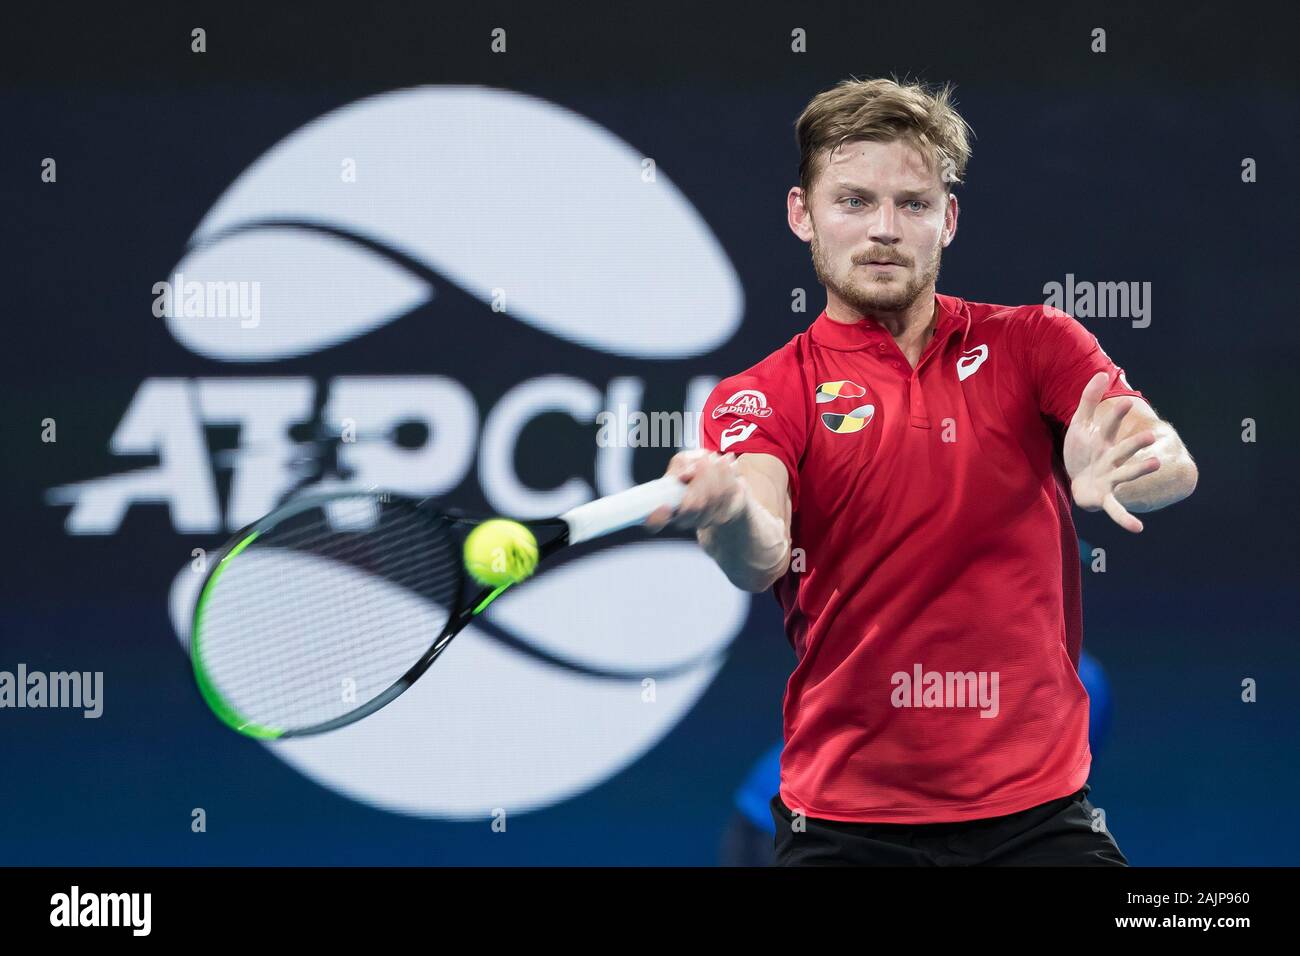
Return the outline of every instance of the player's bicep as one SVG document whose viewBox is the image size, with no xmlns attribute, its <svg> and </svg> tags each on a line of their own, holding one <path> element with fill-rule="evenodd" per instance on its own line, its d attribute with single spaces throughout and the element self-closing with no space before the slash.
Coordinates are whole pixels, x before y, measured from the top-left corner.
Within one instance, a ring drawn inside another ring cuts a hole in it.
<svg viewBox="0 0 1300 956">
<path fill-rule="evenodd" d="M 788 537 L 790 532 L 792 515 L 792 506 L 787 466 L 782 460 L 772 455 L 763 453 L 747 453 L 739 456 L 736 461 L 737 469 L 745 480 L 755 501 L 767 511 L 782 520 Z"/>
</svg>

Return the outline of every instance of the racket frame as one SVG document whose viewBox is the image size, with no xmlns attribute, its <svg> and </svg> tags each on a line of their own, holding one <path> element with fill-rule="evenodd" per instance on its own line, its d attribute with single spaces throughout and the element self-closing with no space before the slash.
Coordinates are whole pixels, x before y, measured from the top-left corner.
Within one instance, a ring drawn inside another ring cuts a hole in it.
<svg viewBox="0 0 1300 956">
<path fill-rule="evenodd" d="M 469 579 L 462 560 L 454 562 L 456 603 L 452 608 L 447 621 L 426 652 L 412 666 L 383 691 L 364 704 L 334 719 L 301 728 L 277 728 L 248 720 L 224 698 L 202 666 L 202 618 L 211 588 L 216 584 L 228 563 L 265 533 L 301 512 L 346 498 L 367 497 L 384 506 L 398 505 L 418 514 L 459 546 L 470 529 L 488 519 L 455 509 L 438 509 L 435 496 L 418 499 L 395 492 L 343 490 L 304 494 L 291 499 L 273 511 L 237 531 L 223 547 L 200 584 L 187 642 L 196 687 L 207 706 L 223 723 L 243 735 L 261 740 L 280 740 L 323 733 L 335 730 L 369 716 L 397 698 L 420 678 L 463 628 L 514 583 L 480 587 L 475 593 L 468 585 Z M 569 525 L 561 518 L 519 522 L 531 530 L 538 542 L 538 564 L 569 544 Z"/>
<path fill-rule="evenodd" d="M 422 515 L 461 548 L 468 530 L 490 519 L 436 506 L 439 500 L 433 497 L 417 499 L 398 492 L 341 488 L 323 492 L 305 492 L 295 496 L 261 518 L 236 532 L 223 548 L 200 584 L 187 642 L 197 689 L 207 705 L 223 722 L 243 735 L 264 740 L 314 735 L 334 730 L 355 722 L 381 709 L 412 686 L 429 668 L 462 629 L 515 582 L 494 586 L 483 586 L 467 600 L 467 578 L 463 560 L 456 560 L 456 601 L 445 624 L 426 652 L 385 690 L 361 706 L 331 720 L 301 728 L 276 728 L 248 721 L 222 697 L 202 665 L 202 620 L 208 594 L 228 563 L 263 534 L 300 512 L 343 498 L 367 497 L 382 505 L 399 504 Z M 532 532 L 538 544 L 538 564 L 565 547 L 607 535 L 639 523 L 658 506 L 678 506 L 687 487 L 675 477 L 668 475 L 574 508 L 555 518 L 518 521 Z"/>
</svg>

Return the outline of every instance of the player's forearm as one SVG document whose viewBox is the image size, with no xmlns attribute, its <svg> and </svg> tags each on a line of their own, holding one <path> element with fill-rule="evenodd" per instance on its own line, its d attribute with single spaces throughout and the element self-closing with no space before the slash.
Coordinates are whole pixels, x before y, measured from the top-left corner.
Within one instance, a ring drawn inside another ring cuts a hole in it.
<svg viewBox="0 0 1300 956">
<path fill-rule="evenodd" d="M 752 492 L 746 491 L 745 505 L 733 520 L 724 524 L 714 524 L 697 530 L 697 539 L 702 547 L 715 561 L 735 586 L 749 592 L 765 591 L 786 572 L 790 557 L 790 543 L 783 521 L 757 501 Z"/>
<path fill-rule="evenodd" d="M 1129 512 L 1142 513 L 1158 510 L 1188 497 L 1196 487 L 1199 473 L 1190 455 L 1173 428 L 1166 423 L 1155 427 L 1157 438 L 1156 443 L 1136 453 L 1143 458 L 1158 458 L 1161 466 L 1155 471 L 1119 485 L 1115 489 L 1115 497 Z"/>
</svg>

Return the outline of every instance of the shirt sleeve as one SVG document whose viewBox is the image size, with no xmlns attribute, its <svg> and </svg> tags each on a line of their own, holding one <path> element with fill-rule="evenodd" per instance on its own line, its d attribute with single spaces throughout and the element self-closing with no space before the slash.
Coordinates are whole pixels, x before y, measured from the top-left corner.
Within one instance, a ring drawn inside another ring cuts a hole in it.
<svg viewBox="0 0 1300 956">
<path fill-rule="evenodd" d="M 1030 314 L 1025 361 L 1041 413 L 1068 427 L 1077 407 L 1081 393 L 1089 380 L 1100 371 L 1108 372 L 1109 380 L 1102 399 L 1127 395 L 1145 399 L 1141 392 L 1131 386 L 1122 368 L 1115 364 L 1101 347 L 1096 335 L 1067 313 L 1049 306 L 1034 307 Z"/>
<path fill-rule="evenodd" d="M 765 362 L 744 373 L 724 379 L 713 389 L 703 407 L 700 422 L 699 446 L 705 450 L 738 455 L 760 453 L 772 455 L 784 463 L 788 473 L 792 508 L 797 510 L 799 498 L 799 464 L 806 442 L 806 408 L 797 391 L 798 373 L 781 372 L 772 362 Z M 787 377 L 796 381 L 781 381 Z"/>
</svg>

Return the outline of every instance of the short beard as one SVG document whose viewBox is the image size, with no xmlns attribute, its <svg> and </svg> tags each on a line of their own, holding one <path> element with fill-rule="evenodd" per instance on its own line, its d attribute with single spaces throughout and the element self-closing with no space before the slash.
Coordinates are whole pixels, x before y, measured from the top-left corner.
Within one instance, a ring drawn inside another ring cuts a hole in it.
<svg viewBox="0 0 1300 956">
<path fill-rule="evenodd" d="M 815 273 L 819 282 L 860 314 L 887 313 L 902 313 L 915 303 L 917 299 L 937 282 L 941 261 L 942 245 L 937 243 L 928 265 L 901 289 L 895 289 L 869 282 L 865 287 L 838 284 L 834 279 L 822 248 L 814 234 L 811 244 L 812 257 Z"/>
</svg>

